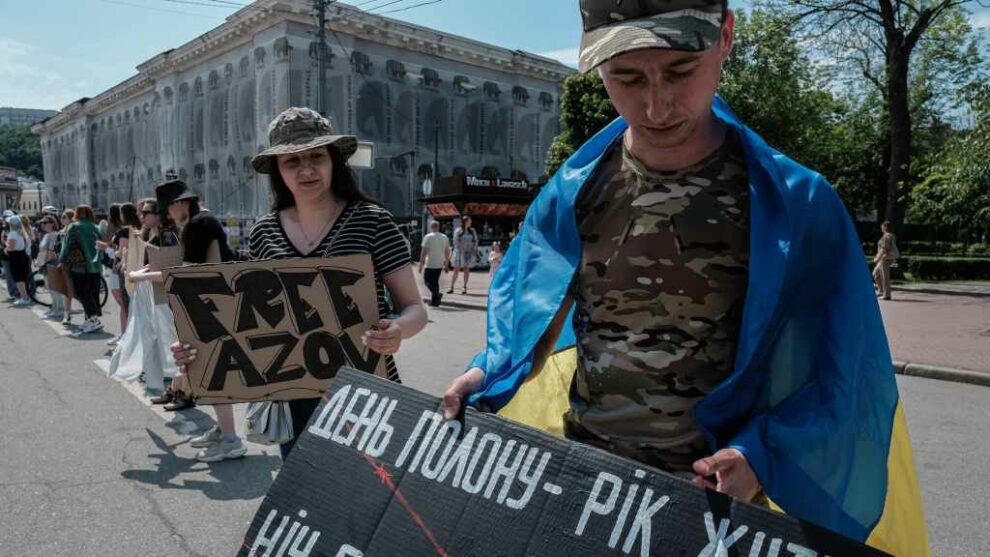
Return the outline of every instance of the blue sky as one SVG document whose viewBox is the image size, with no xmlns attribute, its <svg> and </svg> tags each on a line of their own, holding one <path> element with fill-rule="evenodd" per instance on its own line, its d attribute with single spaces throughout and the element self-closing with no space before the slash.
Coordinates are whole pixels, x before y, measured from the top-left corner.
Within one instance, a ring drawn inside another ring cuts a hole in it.
<svg viewBox="0 0 990 557">
<path fill-rule="evenodd" d="M 221 4 L 242 4 L 249 0 L 0 0 L 0 106 L 60 109 L 70 102 L 84 96 L 93 96 L 135 74 L 135 67 L 160 52 L 183 44 L 218 25 L 237 8 Z M 548 55 L 575 65 L 580 34 L 580 20 L 576 0 L 442 0 L 438 3 L 391 14 L 387 16 L 510 48 Z M 366 7 L 377 13 L 418 4 L 428 0 L 398 0 L 395 5 L 374 9 L 394 0 L 352 0 L 353 4 L 367 3 Z M 980 9 L 974 17 L 974 25 L 990 28 L 990 9 Z M 734 7 L 747 3 L 734 0 Z"/>
</svg>

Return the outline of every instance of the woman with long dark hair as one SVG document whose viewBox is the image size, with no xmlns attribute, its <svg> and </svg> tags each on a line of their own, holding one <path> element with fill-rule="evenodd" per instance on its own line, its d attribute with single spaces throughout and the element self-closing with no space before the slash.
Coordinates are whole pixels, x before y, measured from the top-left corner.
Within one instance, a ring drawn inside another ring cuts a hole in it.
<svg viewBox="0 0 990 557">
<path fill-rule="evenodd" d="M 384 355 L 389 380 L 400 381 L 392 355 L 398 351 L 403 340 L 417 334 L 427 323 L 427 313 L 421 299 L 412 266 L 409 246 L 390 213 L 360 191 L 348 162 L 357 145 L 355 137 L 333 135 L 329 122 L 313 110 L 304 108 L 290 108 L 278 116 L 269 127 L 270 147 L 252 160 L 255 171 L 269 175 L 274 201 L 271 213 L 261 218 L 250 231 L 248 241 L 250 256 L 253 260 L 310 257 L 317 258 L 361 254 L 370 254 L 373 263 L 380 320 L 375 330 L 367 331 L 362 340 L 368 348 Z M 295 437 L 300 435 L 319 402 L 319 397 L 289 401 Z M 195 357 L 187 345 L 176 345 L 173 349 L 178 363 L 185 365 Z M 287 456 L 295 440 L 281 445 L 283 457 Z M 394 308 L 387 302 L 386 289 L 390 293 Z M 387 318 L 393 311 L 399 315 L 393 319 Z"/>
<path fill-rule="evenodd" d="M 456 230 L 453 236 L 453 244 L 454 248 L 452 261 L 453 273 L 451 284 L 448 293 L 453 293 L 458 278 L 459 272 L 463 272 L 464 279 L 462 293 L 466 295 L 471 270 L 478 252 L 478 235 L 472 224 L 471 216 L 464 216 L 460 228 Z"/>
<path fill-rule="evenodd" d="M 128 297 L 124 284 L 124 280 L 121 268 L 122 264 L 122 244 L 126 242 L 131 227 L 138 229 L 140 225 L 136 206 L 130 203 L 118 204 L 114 203 L 109 207 L 109 242 L 101 242 L 97 245 L 104 251 L 103 259 L 108 287 L 112 296 L 120 308 L 120 328 L 122 336 L 126 328 L 128 320 Z M 108 345 L 114 346 L 120 341 L 120 335 L 108 341 Z"/>
</svg>

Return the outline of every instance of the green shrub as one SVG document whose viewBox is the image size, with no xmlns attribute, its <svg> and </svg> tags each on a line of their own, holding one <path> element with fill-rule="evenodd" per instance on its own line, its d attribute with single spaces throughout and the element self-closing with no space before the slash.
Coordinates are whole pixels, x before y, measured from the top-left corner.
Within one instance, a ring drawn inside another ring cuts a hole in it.
<svg viewBox="0 0 990 557">
<path fill-rule="evenodd" d="M 904 257 L 899 262 L 899 267 L 903 267 L 903 271 L 910 273 L 914 279 L 925 281 L 956 280 L 990 280 L 990 258 L 934 257 Z"/>
</svg>

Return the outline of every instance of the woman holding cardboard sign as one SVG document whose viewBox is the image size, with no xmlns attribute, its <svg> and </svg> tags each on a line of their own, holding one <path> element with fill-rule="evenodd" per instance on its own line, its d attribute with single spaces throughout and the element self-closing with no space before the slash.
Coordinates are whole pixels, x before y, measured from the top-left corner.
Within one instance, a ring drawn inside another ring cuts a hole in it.
<svg viewBox="0 0 990 557">
<path fill-rule="evenodd" d="M 235 258 L 227 243 L 226 233 L 218 219 L 200 208 L 198 196 L 189 190 L 183 181 L 175 179 L 167 181 L 156 188 L 157 205 L 163 209 L 179 231 L 179 242 L 183 262 L 196 264 L 231 261 Z M 218 424 L 204 433 L 190 440 L 191 447 L 202 449 L 196 456 L 199 461 L 213 462 L 245 456 L 247 449 L 237 435 L 232 404 L 213 405 Z M 184 373 L 173 382 L 173 402 L 185 407 L 193 405 L 180 387 L 184 380 Z M 161 273 L 145 270 L 130 274 L 133 280 L 163 281 Z M 171 325 L 175 319 L 166 305 L 159 310 L 168 313 Z"/>
<path fill-rule="evenodd" d="M 427 318 L 412 268 L 409 245 L 395 223 L 391 214 L 358 189 L 347 159 L 357 150 L 356 137 L 334 135 L 328 121 L 313 110 L 305 108 L 290 108 L 275 118 L 269 128 L 270 147 L 251 161 L 257 172 L 269 175 L 274 200 L 272 213 L 260 219 L 251 230 L 248 240 L 250 255 L 253 260 L 314 257 L 318 258 L 360 254 L 371 255 L 374 265 L 379 315 L 399 314 L 395 319 L 381 319 L 376 329 L 366 332 L 362 340 L 368 348 L 386 356 L 387 375 L 390 380 L 400 381 L 392 356 L 399 350 L 403 339 L 412 337 L 425 327 Z M 318 405 L 319 398 L 289 401 L 295 439 L 281 445 L 283 458 L 287 456 Z M 196 357 L 187 345 L 175 345 L 176 362 L 184 365 Z M 385 294 L 387 288 L 395 307 L 390 307 Z"/>
</svg>

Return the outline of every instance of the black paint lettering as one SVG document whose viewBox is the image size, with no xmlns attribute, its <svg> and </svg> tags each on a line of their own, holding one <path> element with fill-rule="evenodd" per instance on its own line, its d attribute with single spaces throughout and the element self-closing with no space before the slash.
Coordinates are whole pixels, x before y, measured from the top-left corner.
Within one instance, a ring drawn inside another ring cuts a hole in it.
<svg viewBox="0 0 990 557">
<path fill-rule="evenodd" d="M 284 318 L 285 314 L 284 302 L 280 301 L 274 302 L 282 293 L 282 284 L 274 272 L 267 270 L 249 270 L 237 275 L 233 281 L 234 291 L 241 296 L 236 326 L 236 332 L 240 333 L 258 328 L 256 314 L 261 316 L 269 327 L 275 328 Z"/>
<path fill-rule="evenodd" d="M 344 269 L 322 269 L 321 273 L 341 329 L 345 331 L 351 327 L 362 323 L 363 319 L 359 309 L 350 295 L 343 291 L 343 287 L 353 286 L 365 276 L 361 273 Z"/>
<path fill-rule="evenodd" d="M 247 338 L 248 346 L 254 351 L 277 346 L 282 347 L 265 371 L 264 376 L 268 384 L 297 380 L 306 376 L 306 370 L 301 366 L 295 365 L 282 369 L 283 365 L 300 341 L 293 334 L 285 332 L 262 335 L 258 335 Z"/>
<path fill-rule="evenodd" d="M 204 296 L 217 295 L 234 296 L 223 275 L 218 273 L 213 275 L 205 276 L 201 275 L 191 276 L 172 276 L 169 281 L 168 292 L 178 297 L 195 330 L 197 336 L 200 341 L 207 343 L 228 335 L 228 331 L 220 321 L 214 315 L 218 310 L 214 302 Z"/>
<path fill-rule="evenodd" d="M 344 331 L 337 336 L 337 340 L 351 366 L 363 371 L 370 373 L 374 372 L 381 358 L 381 354 L 369 349 L 365 350 L 364 355 L 355 345 L 348 333 Z"/>
<path fill-rule="evenodd" d="M 265 380 L 259 373 L 250 359 L 234 338 L 227 338 L 221 344 L 220 353 L 209 384 L 209 391 L 223 391 L 228 373 L 234 371 L 240 373 L 243 383 L 249 387 L 265 386 Z"/>
<path fill-rule="evenodd" d="M 311 334 L 306 340 L 303 348 L 304 360 L 307 371 L 318 379 L 330 379 L 334 377 L 342 366 L 346 364 L 346 356 L 335 336 L 325 331 L 318 331 Z"/>
<path fill-rule="evenodd" d="M 302 298 L 299 291 L 300 286 L 311 286 L 318 275 L 316 272 L 277 272 L 283 285 L 294 319 L 297 331 L 300 336 L 320 328 L 324 325 L 316 309 Z"/>
</svg>

